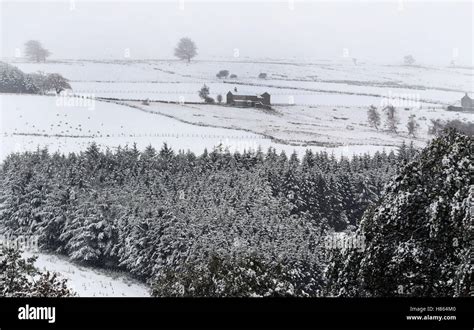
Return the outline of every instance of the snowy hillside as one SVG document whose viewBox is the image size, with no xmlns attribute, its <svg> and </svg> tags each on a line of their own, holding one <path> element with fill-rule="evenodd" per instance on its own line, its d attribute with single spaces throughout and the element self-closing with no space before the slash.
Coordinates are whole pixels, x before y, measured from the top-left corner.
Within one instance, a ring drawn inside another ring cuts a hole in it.
<svg viewBox="0 0 474 330">
<path fill-rule="evenodd" d="M 247 126 L 250 117 L 233 124 L 226 118 L 217 124 L 213 121 L 204 121 L 208 116 L 207 106 L 202 106 L 203 112 L 187 118 L 185 111 L 181 114 L 182 109 L 189 109 L 180 105 L 166 104 L 153 105 L 153 109 L 159 109 L 165 116 L 142 111 L 138 109 L 114 103 L 95 101 L 92 109 L 87 105 L 57 105 L 58 98 L 47 96 L 0 94 L 0 124 L 1 130 L 0 159 L 4 159 L 11 152 L 31 151 L 45 146 L 52 152 L 59 151 L 63 153 L 78 152 L 94 141 L 102 148 L 115 148 L 136 143 L 141 150 L 150 145 L 160 148 L 165 142 L 176 150 L 190 150 L 197 153 L 202 153 L 206 147 L 209 151 L 220 144 L 231 151 L 257 150 L 260 146 L 264 151 L 270 147 L 292 153 L 295 149 L 301 156 L 307 147 L 286 144 L 292 140 L 279 142 L 270 139 L 270 137 L 278 139 L 282 137 L 279 133 L 275 134 L 267 129 L 262 130 L 252 124 Z M 391 151 L 392 147 L 379 144 L 377 146 L 367 145 L 340 146 L 335 148 L 316 146 L 310 147 L 314 151 L 325 150 L 338 156 L 386 150 Z M 178 118 L 187 122 L 175 120 L 169 116 Z M 267 137 L 254 133 L 267 134 Z M 195 120 L 202 117 L 203 121 Z M 219 127 L 205 127 L 214 125 Z M 220 108 L 216 106 L 212 110 Z"/>
<path fill-rule="evenodd" d="M 306 61 L 238 60 L 230 61 L 204 60 L 188 63 L 172 60 L 108 61 L 65 60 L 45 63 L 10 62 L 26 72 L 58 72 L 69 79 L 74 93 L 87 96 L 89 103 L 79 104 L 77 98 L 1 95 L 3 157 L 12 151 L 29 150 L 42 146 L 65 152 L 81 150 L 93 140 L 104 148 L 136 143 L 141 149 L 150 144 L 158 148 L 165 142 L 175 149 L 190 150 L 198 153 L 221 145 L 235 151 L 273 147 L 290 153 L 294 151 L 301 155 L 307 146 L 316 151 L 326 150 L 337 155 L 348 155 L 385 150 L 389 151 L 404 141 L 422 147 L 433 137 L 427 133 L 432 120 L 459 120 L 465 122 L 474 122 L 474 114 L 445 111 L 446 105 L 456 103 L 465 91 L 472 92 L 473 71 L 467 68 L 382 65 L 362 62 L 355 65 L 350 61 Z M 275 112 L 264 112 L 251 108 L 246 109 L 200 104 L 169 104 L 152 101 L 202 102 L 197 93 L 204 83 L 210 88 L 210 96 L 225 95 L 230 90 L 236 93 L 253 95 L 269 91 Z M 398 125 L 397 134 L 373 128 L 367 122 L 367 108 L 372 104 L 381 110 L 388 104 L 394 104 L 397 110 Z M 419 124 L 416 137 L 409 136 L 406 125 L 411 115 Z M 238 78 L 218 79 L 215 73 L 224 68 Z M 118 104 L 100 102 L 98 98 L 114 98 Z M 150 107 L 140 104 L 143 99 L 151 100 Z M 267 79 L 258 79 L 259 73 L 267 73 Z"/>
<path fill-rule="evenodd" d="M 376 130 L 367 123 L 367 107 L 343 106 L 274 106 L 274 111 L 263 111 L 253 108 L 239 108 L 215 105 L 183 105 L 155 103 L 145 106 L 135 101 L 125 101 L 125 103 L 146 110 L 172 117 L 183 121 L 200 125 L 248 130 L 273 138 L 282 143 L 303 146 L 345 146 L 349 148 L 356 146 L 396 146 L 404 142 L 413 141 L 415 145 L 422 146 L 432 137 L 428 133 L 428 128 L 432 120 L 440 119 L 445 120 L 457 119 L 466 122 L 474 122 L 474 114 L 445 111 L 441 109 L 417 108 L 404 109 L 398 112 L 399 128 L 398 134 L 391 134 L 382 130 Z M 418 119 L 419 128 L 416 138 L 409 136 L 406 126 L 411 115 Z M 369 148 L 365 148 L 366 152 L 370 152 Z"/>
<path fill-rule="evenodd" d="M 71 80 L 73 89 L 79 93 L 92 93 L 98 96 L 124 98 L 180 101 L 183 97 L 185 101 L 199 101 L 197 90 L 205 83 L 210 86 L 212 96 L 225 93 L 237 86 L 240 93 L 262 93 L 266 91 L 272 94 L 274 103 L 288 104 L 365 106 L 380 104 L 381 100 L 392 95 L 404 97 L 417 98 L 426 106 L 450 104 L 458 100 L 464 92 L 473 92 L 472 79 L 474 75 L 473 70 L 464 68 L 381 65 L 372 63 L 360 63 L 356 66 L 350 60 L 308 62 L 259 60 L 233 61 L 199 60 L 189 64 L 174 60 L 150 61 L 64 61 L 40 64 L 16 62 L 11 63 L 26 72 L 58 72 Z M 217 72 L 225 69 L 238 76 L 234 79 L 220 79 L 215 76 Z M 267 79 L 258 79 L 259 73 L 267 73 Z"/>
</svg>

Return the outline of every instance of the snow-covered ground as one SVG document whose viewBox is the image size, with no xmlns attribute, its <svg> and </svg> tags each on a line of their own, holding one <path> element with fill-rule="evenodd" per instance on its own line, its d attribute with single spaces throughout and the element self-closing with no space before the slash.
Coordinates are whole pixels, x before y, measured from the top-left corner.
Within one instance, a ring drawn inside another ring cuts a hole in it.
<svg viewBox="0 0 474 330">
<path fill-rule="evenodd" d="M 123 273 L 101 270 L 88 267 L 82 267 L 67 260 L 67 258 L 50 254 L 40 253 L 24 252 L 22 256 L 26 257 L 37 256 L 38 258 L 34 265 L 41 271 L 57 272 L 64 278 L 68 280 L 67 286 L 73 290 L 79 297 L 150 297 L 150 291 L 147 286 L 130 278 L 127 274 Z"/>
<path fill-rule="evenodd" d="M 196 60 L 189 63 L 173 60 L 121 61 L 63 61 L 37 64 L 13 61 L 9 61 L 26 72 L 58 72 L 70 79 L 73 89 L 79 93 L 92 93 L 98 96 L 137 99 L 144 99 L 177 101 L 184 98 L 185 101 L 199 101 L 197 92 L 204 82 L 211 88 L 211 96 L 224 95 L 237 86 L 239 93 L 257 94 L 266 91 L 270 93 L 274 103 L 288 104 L 364 106 L 381 104 L 386 97 L 402 97 L 417 98 L 425 107 L 434 104 L 439 106 L 456 102 L 466 92 L 473 92 L 474 69 L 468 68 L 385 65 L 361 62 L 355 65 L 349 60 L 321 61 L 305 61 L 243 60 L 233 60 Z M 215 74 L 221 70 L 227 70 L 237 75 L 236 79 L 218 79 Z M 259 73 L 267 73 L 267 79 L 258 79 Z"/>
<path fill-rule="evenodd" d="M 102 148 L 113 148 L 126 145 L 131 146 L 135 143 L 140 150 L 150 145 L 160 149 L 164 142 L 176 150 L 190 150 L 199 154 L 206 148 L 211 150 L 219 145 L 232 151 L 256 150 L 260 147 L 264 151 L 271 147 L 289 153 L 295 151 L 301 156 L 306 149 L 305 145 L 295 146 L 273 140 L 269 137 L 280 138 L 277 134 L 266 136 L 251 132 L 254 126 L 245 127 L 246 121 L 241 122 L 233 128 L 219 128 L 233 126 L 225 124 L 233 122 L 223 117 L 216 127 L 207 127 L 213 123 L 199 121 L 200 116 L 207 118 L 206 108 L 203 104 L 202 114 L 190 114 L 191 118 L 188 123 L 169 117 L 166 112 L 174 114 L 189 106 L 160 103 L 151 107 L 161 109 L 165 115 L 161 115 L 143 111 L 136 108 L 109 102 L 94 101 L 94 103 L 80 104 L 80 100 L 75 97 L 70 105 L 64 99 L 48 96 L 0 94 L 0 161 L 12 152 L 33 151 L 46 146 L 50 152 L 79 152 L 85 149 L 90 143 L 95 142 Z M 357 145 L 341 145 L 335 148 L 316 146 L 309 147 L 314 151 L 324 151 L 333 152 L 337 156 L 379 151 L 385 150 L 389 152 L 393 147 L 382 145 L 361 144 Z M 256 129 L 257 133 L 267 134 Z"/>
<path fill-rule="evenodd" d="M 26 95 L 0 95 L 0 125 L 1 131 L 0 160 L 13 151 L 32 150 L 46 145 L 51 151 L 69 152 L 82 150 L 94 140 L 99 146 L 113 148 L 136 143 L 139 149 L 151 144 L 159 149 L 165 142 L 175 149 L 190 150 L 200 154 L 205 148 L 211 150 L 220 144 L 232 151 L 272 147 L 290 153 L 294 151 L 301 155 L 307 146 L 315 151 L 324 150 L 342 155 L 392 149 L 403 141 L 422 146 L 432 137 L 427 134 L 430 119 L 456 119 L 474 122 L 474 114 L 447 112 L 442 108 L 459 100 L 465 92 L 473 92 L 474 70 L 469 68 L 407 66 L 384 65 L 360 62 L 356 65 L 350 60 L 323 61 L 261 60 L 236 59 L 232 60 L 198 60 L 188 63 L 172 60 L 114 61 L 70 60 L 42 63 L 30 63 L 13 60 L 8 61 L 26 72 L 58 72 L 70 80 L 74 93 L 94 97 L 118 98 L 122 104 L 89 99 L 85 100 Z M 161 102 L 151 102 L 150 106 L 143 106 L 140 101 L 126 101 L 147 99 L 166 101 L 199 102 L 198 91 L 203 84 L 209 85 L 212 96 L 223 95 L 237 87 L 239 94 L 256 94 L 268 91 L 272 96 L 275 112 L 200 104 L 169 104 Z M 383 130 L 378 131 L 367 125 L 367 107 L 372 104 L 380 108 L 393 101 L 397 107 L 400 121 L 398 134 L 391 134 Z M 415 115 L 420 126 L 417 138 L 408 137 L 406 124 L 410 115 Z M 216 77 L 217 71 L 226 69 L 239 77 L 235 79 L 220 79 Z M 267 73 L 267 79 L 257 79 L 261 72 Z"/>
<path fill-rule="evenodd" d="M 474 114 L 451 112 L 440 109 L 418 108 L 399 109 L 397 116 L 399 120 L 399 134 L 391 134 L 383 130 L 377 130 L 367 124 L 367 107 L 343 106 L 274 106 L 274 111 L 264 111 L 254 108 L 240 108 L 216 105 L 174 104 L 168 104 L 151 102 L 149 106 L 143 105 L 137 101 L 124 101 L 127 104 L 184 121 L 201 125 L 207 125 L 215 127 L 225 127 L 233 129 L 244 129 L 270 137 L 282 143 L 304 146 L 344 146 L 350 149 L 353 146 L 396 146 L 403 142 L 413 141 L 415 145 L 422 146 L 433 136 L 428 135 L 428 127 L 431 123 L 430 119 L 456 119 L 474 122 Z M 415 116 L 419 125 L 416 138 L 411 138 L 408 134 L 406 125 L 411 115 Z"/>
</svg>

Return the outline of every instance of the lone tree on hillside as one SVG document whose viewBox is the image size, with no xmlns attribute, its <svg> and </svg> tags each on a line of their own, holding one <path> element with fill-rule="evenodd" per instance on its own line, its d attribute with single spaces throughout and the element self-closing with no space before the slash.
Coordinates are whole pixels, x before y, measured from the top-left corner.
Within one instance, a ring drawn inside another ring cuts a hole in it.
<svg viewBox="0 0 474 330">
<path fill-rule="evenodd" d="M 48 57 L 52 54 L 47 49 L 43 48 L 40 42 L 36 40 L 30 40 L 25 43 L 25 54 L 28 59 L 32 61 L 39 62 L 45 62 L 47 57 Z"/>
<path fill-rule="evenodd" d="M 375 106 L 371 105 L 367 113 L 368 116 L 368 120 L 369 124 L 378 130 L 381 120 L 380 115 Z"/>
<path fill-rule="evenodd" d="M 411 55 L 407 55 L 405 56 L 404 57 L 404 64 L 407 65 L 413 65 L 415 62 L 415 60 L 413 56 Z"/>
<path fill-rule="evenodd" d="M 190 62 L 191 58 L 195 57 L 197 54 L 197 48 L 194 42 L 189 38 L 181 38 L 177 46 L 174 51 L 174 55 L 180 59 L 189 61 Z"/>
<path fill-rule="evenodd" d="M 407 129 L 410 136 L 415 137 L 416 135 L 416 133 L 419 127 L 419 125 L 416 120 L 414 115 L 411 115 L 409 118 L 407 125 Z"/>
<path fill-rule="evenodd" d="M 390 105 L 384 109 L 386 112 L 386 122 L 385 122 L 387 129 L 391 132 L 396 133 L 397 131 L 397 127 L 399 122 L 396 114 L 396 110 L 394 106 Z"/>
<path fill-rule="evenodd" d="M 227 78 L 229 75 L 229 71 L 227 70 L 220 70 L 216 75 L 216 77 L 221 78 Z"/>
</svg>

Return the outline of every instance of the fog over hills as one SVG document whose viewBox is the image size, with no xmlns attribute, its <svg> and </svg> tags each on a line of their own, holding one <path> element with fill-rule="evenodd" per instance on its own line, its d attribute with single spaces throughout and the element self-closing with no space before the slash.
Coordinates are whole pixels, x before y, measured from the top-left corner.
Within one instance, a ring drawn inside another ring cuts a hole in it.
<svg viewBox="0 0 474 330">
<path fill-rule="evenodd" d="M 1 57 L 13 57 L 21 51 L 26 40 L 35 39 L 39 40 L 54 53 L 51 59 L 70 58 L 84 58 L 121 59 L 128 48 L 131 59 L 172 58 L 176 40 L 186 35 L 197 42 L 199 55 L 197 59 L 216 58 L 257 58 L 334 59 L 347 57 L 393 64 L 399 64 L 404 55 L 412 54 L 419 64 L 432 64 L 447 65 L 453 60 L 459 65 L 472 65 L 473 57 L 472 42 L 473 38 L 472 25 L 473 2 L 467 1 L 436 1 L 430 2 L 408 1 L 329 2 L 323 1 L 263 1 L 259 2 L 239 1 L 124 1 L 2 1 L 0 5 Z"/>
</svg>

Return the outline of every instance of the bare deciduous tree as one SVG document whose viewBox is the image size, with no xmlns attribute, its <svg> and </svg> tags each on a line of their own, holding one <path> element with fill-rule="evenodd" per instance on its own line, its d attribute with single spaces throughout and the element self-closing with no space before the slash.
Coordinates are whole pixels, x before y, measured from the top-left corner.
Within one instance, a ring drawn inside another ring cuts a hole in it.
<svg viewBox="0 0 474 330">
<path fill-rule="evenodd" d="M 395 133 L 397 132 L 398 120 L 395 107 L 391 105 L 388 106 L 383 109 L 386 111 L 386 121 L 385 123 L 388 130 L 389 131 Z"/>
<path fill-rule="evenodd" d="M 29 40 L 29 41 L 25 43 L 25 54 L 28 59 L 32 61 L 39 62 L 45 62 L 47 57 L 49 57 L 51 54 L 47 49 L 43 48 L 40 42 L 36 40 Z"/>
<path fill-rule="evenodd" d="M 369 108 L 368 113 L 368 120 L 369 124 L 378 130 L 381 120 L 380 115 L 375 106 L 371 105 Z"/>
<path fill-rule="evenodd" d="M 415 62 L 415 60 L 413 56 L 411 55 L 407 55 L 405 56 L 404 57 L 404 64 L 407 65 L 413 65 Z"/>
<path fill-rule="evenodd" d="M 175 47 L 174 55 L 180 59 L 189 61 L 190 62 L 191 58 L 195 57 L 197 54 L 197 48 L 194 42 L 189 38 L 181 38 L 176 48 Z"/>
</svg>

